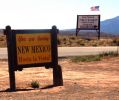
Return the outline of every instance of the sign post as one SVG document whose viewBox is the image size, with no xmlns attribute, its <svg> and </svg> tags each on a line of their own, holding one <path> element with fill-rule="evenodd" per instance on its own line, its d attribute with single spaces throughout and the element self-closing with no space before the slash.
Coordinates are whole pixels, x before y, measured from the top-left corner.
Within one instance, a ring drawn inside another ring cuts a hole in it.
<svg viewBox="0 0 119 100">
<path fill-rule="evenodd" d="M 52 53 L 54 54 L 54 58 L 53 58 L 55 62 L 56 67 L 55 65 L 53 68 L 53 84 L 56 86 L 63 85 L 62 72 L 61 66 L 59 65 L 58 64 L 58 58 L 57 60 L 58 56 L 57 43 L 57 34 L 55 33 L 58 33 L 58 29 L 57 31 L 56 26 L 53 26 L 52 29 L 52 34 L 53 32 L 52 36 L 54 41 L 54 45 L 51 45 L 54 47 L 51 47 L 56 49 L 56 53 Z M 53 41 L 52 40 L 52 42 L 53 42 Z"/>
<path fill-rule="evenodd" d="M 82 30 L 96 30 L 96 31 L 98 34 L 98 39 L 100 39 L 100 15 L 77 15 L 77 21 L 76 32 L 76 36 L 77 36 L 79 31 Z"/>
<path fill-rule="evenodd" d="M 18 71 L 22 71 L 24 69 L 22 68 L 36 67 L 40 67 L 44 66 L 46 68 L 53 68 L 53 83 L 55 86 L 59 86 L 63 85 L 62 70 L 60 65 L 58 65 L 58 59 L 57 42 L 57 33 L 58 31 L 55 25 L 54 27 L 53 25 L 52 29 L 33 30 L 11 30 L 11 27 L 9 26 L 7 26 L 5 32 L 6 36 L 7 36 L 8 54 L 9 71 L 10 81 L 10 89 L 11 91 L 15 91 L 16 90 L 15 77 L 15 71 L 20 70 Z"/>
<path fill-rule="evenodd" d="M 8 50 L 7 48 L 8 52 L 8 59 L 9 69 L 9 73 L 10 87 L 10 91 L 15 91 L 16 89 L 15 77 L 14 66 L 14 56 L 12 56 L 14 53 L 14 51 L 12 43 L 13 38 L 11 28 L 10 26 L 7 26 L 5 32 L 7 40 L 7 44 Z M 7 34 L 8 33 L 10 34 Z"/>
</svg>

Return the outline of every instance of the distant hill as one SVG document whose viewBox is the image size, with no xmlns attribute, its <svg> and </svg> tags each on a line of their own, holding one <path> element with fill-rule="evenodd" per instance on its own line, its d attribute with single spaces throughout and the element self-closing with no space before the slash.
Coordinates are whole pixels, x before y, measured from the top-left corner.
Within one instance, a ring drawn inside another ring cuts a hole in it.
<svg viewBox="0 0 119 100">
<path fill-rule="evenodd" d="M 101 36 L 104 37 L 112 37 L 116 36 L 114 35 L 119 36 L 119 16 L 115 17 L 111 19 L 106 19 L 108 20 L 101 21 L 100 26 Z M 96 34 L 95 30 L 91 31 L 90 30 L 86 31 L 88 30 L 83 30 L 82 32 L 82 30 L 77 34 L 84 37 L 88 37 L 97 36 L 97 32 Z M 75 35 L 76 29 L 67 29 L 63 30 L 60 30 L 60 34 L 67 35 Z"/>
<path fill-rule="evenodd" d="M 108 19 L 101 22 L 101 32 L 110 33 L 115 35 L 119 35 L 119 16 L 115 17 L 111 19 Z"/>
</svg>

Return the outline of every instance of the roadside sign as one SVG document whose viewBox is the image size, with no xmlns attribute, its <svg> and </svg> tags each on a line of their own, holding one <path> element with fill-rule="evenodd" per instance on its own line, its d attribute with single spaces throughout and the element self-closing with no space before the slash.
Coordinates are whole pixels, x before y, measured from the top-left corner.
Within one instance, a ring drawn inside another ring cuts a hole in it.
<svg viewBox="0 0 119 100">
<path fill-rule="evenodd" d="M 76 36 L 77 36 L 79 31 L 82 30 L 96 30 L 96 31 L 98 34 L 98 40 L 100 37 L 100 15 L 77 15 L 77 19 L 76 32 Z"/>
<path fill-rule="evenodd" d="M 77 18 L 77 29 L 84 30 L 95 30 L 101 28 L 99 27 L 100 25 L 99 24 L 100 20 L 100 16 L 98 15 L 78 15 Z"/>
<path fill-rule="evenodd" d="M 11 91 L 15 91 L 16 87 L 15 82 L 15 71 L 20 70 L 18 71 L 22 71 L 24 67 L 25 68 L 34 67 L 38 67 L 53 68 L 53 80 L 54 86 L 56 86 L 63 85 L 62 72 L 61 67 L 62 66 L 58 65 L 58 59 L 57 42 L 57 34 L 58 30 L 55 25 L 54 27 L 53 25 L 52 29 L 48 29 L 28 30 L 11 30 L 11 27 L 9 26 L 7 26 L 5 30 L 6 38 L 7 38 L 8 56 L 9 71 L 10 81 L 10 89 Z"/>
</svg>

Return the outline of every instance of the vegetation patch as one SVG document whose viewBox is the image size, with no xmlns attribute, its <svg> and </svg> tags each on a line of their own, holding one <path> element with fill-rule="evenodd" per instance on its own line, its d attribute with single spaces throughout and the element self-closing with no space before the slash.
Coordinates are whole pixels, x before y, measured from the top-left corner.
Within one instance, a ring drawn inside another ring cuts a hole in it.
<svg viewBox="0 0 119 100">
<path fill-rule="evenodd" d="M 37 81 L 32 81 L 31 83 L 31 87 L 34 88 L 39 88 L 39 82 Z"/>
<path fill-rule="evenodd" d="M 6 41 L 6 36 L 4 35 L 0 35 L 0 47 L 6 47 L 7 46 Z"/>
<path fill-rule="evenodd" d="M 73 62 L 87 62 L 96 61 L 100 61 L 101 60 L 101 56 L 97 55 L 93 56 L 94 55 L 90 56 L 82 56 L 72 57 L 71 60 Z"/>
<path fill-rule="evenodd" d="M 97 55 L 81 56 L 76 56 L 71 58 L 71 61 L 74 62 L 88 62 L 95 61 L 99 61 L 104 58 L 107 57 L 117 57 L 119 54 L 116 52 L 104 52 L 104 53 Z"/>
<path fill-rule="evenodd" d="M 108 37 L 110 38 L 101 37 L 101 38 L 99 41 L 97 38 L 87 39 L 89 38 L 85 39 L 87 38 L 81 38 L 81 36 L 76 36 L 78 37 L 70 35 L 69 36 L 67 35 L 68 36 L 64 35 L 58 35 L 58 45 L 59 47 L 63 47 L 65 46 L 68 47 L 66 46 L 72 47 L 74 47 L 79 46 L 77 47 L 81 46 L 80 47 L 84 46 L 82 47 L 87 46 L 91 46 L 95 47 L 100 46 L 118 46 L 119 44 L 119 38 L 116 38 L 112 37 L 114 38 Z"/>
<path fill-rule="evenodd" d="M 99 46 L 119 46 L 119 37 L 115 38 L 114 37 L 112 38 L 107 38 L 101 37 L 101 39 L 99 40 L 96 38 L 89 39 L 83 38 L 80 37 L 82 36 L 77 36 L 77 37 L 73 35 L 58 35 L 58 41 L 57 42 L 59 47 L 77 47 L 92 46 L 94 47 Z M 4 35 L 0 35 L 0 47 L 6 47 L 7 45 L 6 40 L 6 36 Z"/>
<path fill-rule="evenodd" d="M 114 52 L 113 51 L 109 52 L 105 52 L 101 54 L 99 54 L 99 56 L 104 57 L 115 57 L 119 56 L 118 52 Z"/>
</svg>

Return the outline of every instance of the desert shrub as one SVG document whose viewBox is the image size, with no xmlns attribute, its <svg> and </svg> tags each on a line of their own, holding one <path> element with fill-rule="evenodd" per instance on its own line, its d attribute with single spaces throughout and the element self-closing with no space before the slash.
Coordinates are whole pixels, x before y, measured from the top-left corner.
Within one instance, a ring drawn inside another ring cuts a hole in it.
<svg viewBox="0 0 119 100">
<path fill-rule="evenodd" d="M 68 38 L 72 39 L 70 40 L 76 40 L 76 36 L 72 36 Z"/>
<path fill-rule="evenodd" d="M 118 53 L 116 52 L 106 52 L 96 55 L 83 56 L 79 56 L 73 57 L 71 59 L 72 62 L 87 62 L 96 61 L 100 61 L 102 58 L 107 57 L 117 57 L 118 55 Z"/>
<path fill-rule="evenodd" d="M 117 46 L 119 46 L 119 38 L 115 38 L 115 40 L 114 38 L 112 43 Z"/>
<path fill-rule="evenodd" d="M 39 88 L 39 82 L 37 81 L 32 81 L 31 83 L 31 87 L 34 88 Z"/>
<path fill-rule="evenodd" d="M 109 56 L 114 57 L 118 56 L 118 52 L 114 52 L 112 51 L 110 52 L 104 52 L 98 55 L 102 57 Z"/>
<path fill-rule="evenodd" d="M 61 43 L 61 42 L 59 38 L 58 38 L 57 42 L 59 46 Z"/>
<path fill-rule="evenodd" d="M 98 55 L 92 56 L 94 55 L 90 56 L 81 56 L 73 57 L 71 58 L 72 62 L 87 62 L 96 61 L 100 61 L 101 59 L 102 58 Z"/>
</svg>

